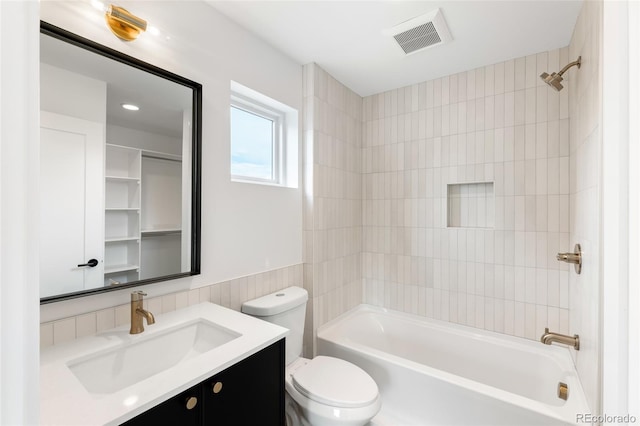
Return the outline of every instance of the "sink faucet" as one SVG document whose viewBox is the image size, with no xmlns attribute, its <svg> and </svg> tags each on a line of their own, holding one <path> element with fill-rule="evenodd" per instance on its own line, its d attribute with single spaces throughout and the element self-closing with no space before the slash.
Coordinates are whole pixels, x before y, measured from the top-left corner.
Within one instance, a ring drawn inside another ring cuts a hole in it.
<svg viewBox="0 0 640 426">
<path fill-rule="evenodd" d="M 150 312 L 143 309 L 143 296 L 148 295 L 141 291 L 133 291 L 131 294 L 131 323 L 130 334 L 138 334 L 143 332 L 144 330 L 143 318 L 145 318 L 148 325 L 154 324 L 155 320 L 154 315 Z"/>
<path fill-rule="evenodd" d="M 545 328 L 545 333 L 541 337 L 540 341 L 545 344 L 549 345 L 553 342 L 557 342 L 571 346 L 576 350 L 580 349 L 579 335 L 574 335 L 573 337 L 552 332 L 549 332 L 549 328 Z"/>
</svg>

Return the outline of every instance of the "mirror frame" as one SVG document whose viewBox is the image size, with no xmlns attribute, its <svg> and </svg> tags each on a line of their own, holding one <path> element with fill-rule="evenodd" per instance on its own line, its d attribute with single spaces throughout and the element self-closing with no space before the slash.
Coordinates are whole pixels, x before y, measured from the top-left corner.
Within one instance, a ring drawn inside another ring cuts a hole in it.
<svg viewBox="0 0 640 426">
<path fill-rule="evenodd" d="M 40 21 L 40 33 L 50 36 L 126 65 L 133 67 L 189 88 L 193 91 L 192 102 L 193 115 L 192 124 L 192 171 L 191 194 L 192 203 L 191 210 L 191 271 L 145 279 L 114 286 L 103 287 L 41 298 L 40 303 L 45 304 L 108 292 L 191 276 L 200 274 L 201 260 L 201 171 L 202 163 L 201 156 L 202 134 L 202 85 L 178 75 L 75 34 L 44 21 Z"/>
</svg>

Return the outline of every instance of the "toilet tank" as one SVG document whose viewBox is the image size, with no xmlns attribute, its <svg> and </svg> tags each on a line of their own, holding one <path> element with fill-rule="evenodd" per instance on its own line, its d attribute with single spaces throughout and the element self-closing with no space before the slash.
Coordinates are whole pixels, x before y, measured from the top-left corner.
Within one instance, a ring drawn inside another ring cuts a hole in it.
<svg viewBox="0 0 640 426">
<path fill-rule="evenodd" d="M 306 290 L 302 288 L 293 286 L 243 303 L 241 311 L 244 313 L 281 326 L 290 330 L 290 334 L 286 338 L 286 365 L 288 365 L 296 359 L 301 356 L 302 352 L 304 325 L 306 309 L 306 303 L 308 299 L 308 294 Z"/>
</svg>

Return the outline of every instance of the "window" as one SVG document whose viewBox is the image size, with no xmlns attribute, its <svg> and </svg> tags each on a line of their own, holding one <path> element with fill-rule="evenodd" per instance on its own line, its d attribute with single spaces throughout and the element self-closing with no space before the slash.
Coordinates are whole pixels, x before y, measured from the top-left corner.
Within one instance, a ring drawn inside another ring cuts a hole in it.
<svg viewBox="0 0 640 426">
<path fill-rule="evenodd" d="M 278 184 L 281 180 L 280 161 L 282 117 L 276 113 L 258 105 L 240 101 L 236 99 L 232 104 L 230 109 L 231 123 L 231 174 L 233 178 L 269 182 Z"/>
<path fill-rule="evenodd" d="M 237 182 L 265 184 L 293 188 L 298 188 L 298 111 L 267 96 L 232 81 L 231 86 L 230 111 L 230 170 L 231 180 Z"/>
</svg>

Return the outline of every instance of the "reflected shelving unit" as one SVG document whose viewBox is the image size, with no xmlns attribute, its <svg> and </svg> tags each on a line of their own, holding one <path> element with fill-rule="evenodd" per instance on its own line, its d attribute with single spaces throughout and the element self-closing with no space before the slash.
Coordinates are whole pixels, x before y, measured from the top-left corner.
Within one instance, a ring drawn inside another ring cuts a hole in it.
<svg viewBox="0 0 640 426">
<path fill-rule="evenodd" d="M 104 285 L 111 285 L 160 276 L 181 273 L 182 213 L 182 162 L 180 156 L 107 143 L 105 161 L 105 268 Z"/>
<path fill-rule="evenodd" d="M 105 159 L 105 272 L 104 285 L 110 285 L 139 279 L 140 257 L 140 217 L 141 195 L 141 154 L 140 150 L 118 145 L 107 144 Z"/>
<path fill-rule="evenodd" d="M 153 151 L 143 150 L 141 154 L 142 158 L 142 171 L 141 250 L 141 264 L 140 275 L 141 279 L 174 274 L 181 272 L 182 214 L 182 160 L 180 156 Z M 165 260 L 160 263 L 158 259 Z"/>
</svg>

